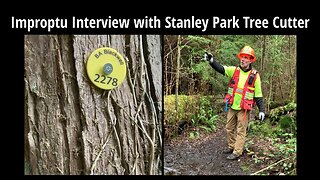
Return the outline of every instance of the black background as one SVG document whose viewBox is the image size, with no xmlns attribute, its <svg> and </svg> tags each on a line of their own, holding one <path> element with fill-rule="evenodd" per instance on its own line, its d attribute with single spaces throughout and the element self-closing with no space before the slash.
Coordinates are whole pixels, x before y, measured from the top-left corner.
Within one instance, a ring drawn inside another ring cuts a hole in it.
<svg viewBox="0 0 320 180">
<path fill-rule="evenodd" d="M 158 34 L 162 35 L 185 34 L 218 34 L 223 35 L 227 34 L 258 35 L 297 35 L 297 110 L 298 136 L 297 143 L 298 147 L 297 152 L 297 172 L 298 176 L 318 174 L 317 167 L 319 167 L 318 159 L 320 155 L 319 131 L 318 121 L 320 121 L 319 96 L 319 76 L 320 68 L 318 65 L 320 60 L 319 39 L 319 31 L 318 27 L 319 19 L 312 15 L 297 15 L 286 13 L 286 15 L 263 16 L 252 16 L 247 14 L 234 16 L 240 19 L 244 16 L 249 16 L 253 18 L 265 19 L 269 20 L 269 29 L 244 29 L 244 26 L 239 24 L 241 29 L 212 29 L 210 25 L 206 31 L 202 33 L 201 29 L 165 29 L 164 27 L 157 29 L 135 29 L 131 25 L 129 29 L 53 29 L 49 34 Z M 1 117 L 2 125 L 1 149 L 5 151 L 2 155 L 2 175 L 24 175 L 24 71 L 24 34 L 48 34 L 47 29 L 33 29 L 30 33 L 25 29 L 11 29 L 11 17 L 20 18 L 46 19 L 51 18 L 67 18 L 70 22 L 73 16 L 80 18 L 106 18 L 110 15 L 115 18 L 128 18 L 132 20 L 135 18 L 143 18 L 146 16 L 155 16 L 154 14 L 130 15 L 115 15 L 109 14 L 102 16 L 64 15 L 47 16 L 31 15 L 17 15 L 13 14 L 9 15 L 2 21 L 3 25 L 7 32 L 2 34 L 5 41 L 2 42 L 1 75 L 1 100 L 2 104 L 1 109 L 2 113 Z M 272 18 L 278 16 L 283 19 L 290 17 L 294 17 L 304 19 L 311 19 L 307 29 L 276 29 L 272 27 Z M 196 15 L 189 12 L 190 15 L 169 15 L 161 16 L 156 16 L 161 19 L 163 26 L 165 16 L 172 16 L 187 19 L 193 16 L 200 18 L 207 18 L 211 21 L 212 16 L 218 16 L 221 18 L 230 18 L 234 15 L 218 15 L 213 12 L 208 15 Z"/>
</svg>

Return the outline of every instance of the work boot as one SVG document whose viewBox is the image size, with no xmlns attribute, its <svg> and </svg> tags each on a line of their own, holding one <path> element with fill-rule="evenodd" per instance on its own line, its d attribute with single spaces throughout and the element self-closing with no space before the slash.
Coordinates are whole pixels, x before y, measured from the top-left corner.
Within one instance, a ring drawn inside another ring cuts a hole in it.
<svg viewBox="0 0 320 180">
<path fill-rule="evenodd" d="M 224 150 L 223 149 L 223 154 L 231 154 L 233 151 L 233 149 L 228 148 Z"/>
<path fill-rule="evenodd" d="M 227 156 L 228 161 L 229 160 L 235 160 L 239 158 L 240 156 L 241 155 L 237 155 L 233 153 Z"/>
</svg>

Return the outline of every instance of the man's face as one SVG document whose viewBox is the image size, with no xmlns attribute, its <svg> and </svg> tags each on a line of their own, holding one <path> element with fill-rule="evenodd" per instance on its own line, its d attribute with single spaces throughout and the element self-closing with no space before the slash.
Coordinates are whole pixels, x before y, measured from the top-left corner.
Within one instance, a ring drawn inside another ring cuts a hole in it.
<svg viewBox="0 0 320 180">
<path fill-rule="evenodd" d="M 240 66 L 243 67 L 241 68 L 245 70 L 248 69 L 251 62 L 250 57 L 251 59 L 250 55 L 242 55 L 240 61 Z"/>
</svg>

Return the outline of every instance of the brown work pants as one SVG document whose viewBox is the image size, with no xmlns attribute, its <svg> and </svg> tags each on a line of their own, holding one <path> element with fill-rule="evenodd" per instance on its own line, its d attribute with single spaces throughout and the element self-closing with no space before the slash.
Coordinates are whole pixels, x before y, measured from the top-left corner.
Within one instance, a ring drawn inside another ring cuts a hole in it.
<svg viewBox="0 0 320 180">
<path fill-rule="evenodd" d="M 248 124 L 249 116 L 250 112 L 251 111 L 247 110 L 245 118 L 244 116 L 245 110 L 234 110 L 230 108 L 229 109 L 227 115 L 227 121 L 226 128 L 227 134 L 228 148 L 233 149 L 233 153 L 237 155 L 241 155 L 243 151 L 244 144 L 246 139 L 246 131 Z"/>
</svg>

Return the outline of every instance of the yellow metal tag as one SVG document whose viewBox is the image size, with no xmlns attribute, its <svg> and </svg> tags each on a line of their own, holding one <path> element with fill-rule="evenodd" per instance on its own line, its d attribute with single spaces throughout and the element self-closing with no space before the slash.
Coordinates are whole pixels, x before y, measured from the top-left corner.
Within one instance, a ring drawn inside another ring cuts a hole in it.
<svg viewBox="0 0 320 180">
<path fill-rule="evenodd" d="M 111 48 L 103 47 L 105 48 L 100 48 L 93 51 L 91 55 L 90 55 L 86 65 L 88 77 L 92 82 L 93 84 L 102 89 L 110 90 L 121 85 L 126 76 L 126 64 L 124 58 L 115 50 Z"/>
</svg>

